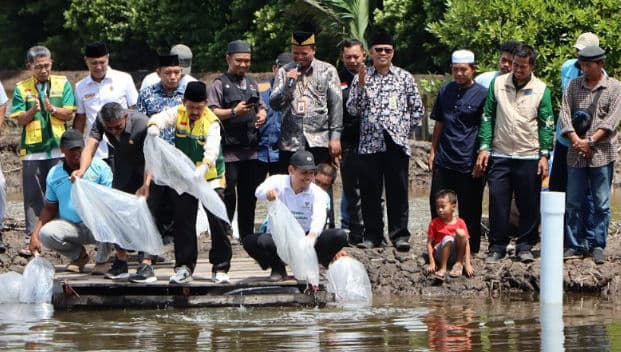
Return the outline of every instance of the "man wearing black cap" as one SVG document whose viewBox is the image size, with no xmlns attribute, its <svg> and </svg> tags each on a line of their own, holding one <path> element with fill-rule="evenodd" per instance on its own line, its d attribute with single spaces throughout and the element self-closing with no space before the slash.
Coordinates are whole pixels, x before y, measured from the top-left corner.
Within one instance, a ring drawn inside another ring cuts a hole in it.
<svg viewBox="0 0 621 352">
<path fill-rule="evenodd" d="M 370 54 L 373 60 L 373 65 L 367 68 L 363 64 L 352 82 L 347 105 L 350 114 L 360 116 L 360 139 L 359 143 L 360 163 L 366 172 L 360 174 L 360 184 L 361 204 L 365 230 L 364 240 L 359 246 L 363 248 L 373 248 L 381 245 L 384 238 L 383 212 L 381 199 L 383 187 L 385 187 L 389 237 L 396 249 L 402 251 L 409 251 L 408 208 L 408 178 L 410 151 L 409 136 L 413 128 L 418 125 L 424 113 L 424 108 L 414 79 L 410 73 L 393 65 L 394 43 L 391 37 L 385 32 L 378 32 L 371 41 Z"/>
<path fill-rule="evenodd" d="M 270 98 L 270 104 L 273 109 L 282 112 L 281 137 L 279 141 L 281 173 L 286 173 L 291 155 L 298 150 L 307 150 L 311 152 L 318 163 L 327 162 L 338 163 L 341 155 L 340 139 L 342 128 L 342 98 L 339 78 L 336 68 L 330 64 L 315 58 L 315 34 L 310 32 L 297 31 L 292 34 L 291 43 L 294 62 L 284 66 L 278 71 Z"/>
<path fill-rule="evenodd" d="M 273 109 L 268 104 L 266 122 L 259 130 L 258 155 L 258 181 L 262 182 L 268 174 L 273 175 L 278 173 L 278 165 L 279 158 L 278 141 L 280 137 L 280 130 L 282 118 L 280 112 Z M 272 73 L 275 75 L 281 67 L 293 61 L 292 53 L 286 52 L 278 55 L 272 67 Z M 274 77 L 270 81 L 270 88 L 260 93 L 263 102 L 268 101 L 274 85 Z"/>
<path fill-rule="evenodd" d="M 181 78 L 179 83 L 181 87 L 185 87 L 187 83 L 198 80 L 191 75 L 191 68 L 193 55 L 191 49 L 187 46 L 183 44 L 177 44 L 170 48 L 169 55 L 177 55 L 179 59 L 179 64 L 182 68 Z M 153 72 L 144 77 L 141 83 L 140 87 L 140 91 L 159 82 L 160 82 L 160 77 L 157 72 Z"/>
<path fill-rule="evenodd" d="M 65 156 L 64 163 L 59 163 L 50 170 L 46 177 L 47 183 L 45 198 L 45 204 L 30 240 L 29 248 L 31 252 L 41 252 L 43 246 L 58 252 L 71 260 L 65 269 L 74 272 L 81 272 L 90 260 L 84 245 L 97 243 L 94 237 L 89 229 L 85 226 L 71 201 L 71 191 L 72 185 L 69 175 L 80 168 L 81 155 L 84 145 L 83 137 L 80 131 L 72 129 L 63 133 L 60 144 L 61 151 Z M 100 159 L 95 158 L 84 174 L 84 179 L 102 185 L 110 187 L 112 183 L 112 173 L 109 166 Z"/>
<path fill-rule="evenodd" d="M 621 83 L 614 78 L 606 77 L 603 70 L 605 62 L 605 51 L 598 46 L 588 46 L 580 51 L 578 59 L 583 75 L 571 80 L 564 96 L 560 113 L 561 125 L 561 132 L 570 142 L 567 158 L 568 172 L 567 183 L 565 257 L 592 254 L 595 264 L 603 264 L 606 260 L 604 253 L 610 219 L 610 189 L 613 176 L 613 167 L 617 154 L 617 129 L 621 115 Z M 593 222 L 585 221 L 581 211 L 589 186 L 594 205 Z M 579 130 L 579 118 L 590 115 L 590 123 L 586 123 L 583 131 Z M 589 233 L 594 235 L 584 236 Z"/>
<path fill-rule="evenodd" d="M 95 122 L 97 114 L 106 102 L 117 102 L 124 108 L 134 108 L 137 102 L 138 94 L 131 76 L 127 73 L 112 69 L 109 65 L 109 50 L 104 42 L 95 42 L 86 45 L 84 60 L 89 70 L 89 75 L 76 84 L 75 91 L 77 110 L 73 126 L 84 134 L 85 142 L 88 138 L 90 130 Z M 107 141 L 99 145 L 96 156 L 102 159 L 108 159 Z"/>
<path fill-rule="evenodd" d="M 256 199 L 272 201 L 278 199 L 284 203 L 301 225 L 307 236 L 315 240 L 315 249 L 320 264 L 327 268 L 331 261 L 342 255 L 347 255 L 342 249 L 347 243 L 347 236 L 344 230 L 338 229 L 325 229 L 327 210 L 329 199 L 328 194 L 313 182 L 316 168 L 313 154 L 307 151 L 298 151 L 292 155 L 289 161 L 288 175 L 276 175 L 268 177 L 256 190 Z M 272 268 L 270 280 L 279 281 L 287 277 L 285 265 L 278 256 L 276 246 L 270 233 L 259 233 L 247 236 L 242 241 L 245 249 L 260 265 L 263 269 Z"/>
<path fill-rule="evenodd" d="M 196 165 L 196 174 L 204 176 L 207 181 L 222 198 L 223 196 L 225 166 L 220 144 L 221 140 L 218 118 L 207 106 L 207 95 L 205 83 L 198 81 L 187 83 L 182 106 L 167 109 L 151 117 L 148 130 L 149 135 L 159 136 L 162 129 L 176 126 L 175 145 L 189 157 Z M 172 188 L 151 184 L 151 190 L 148 202 L 157 223 L 161 215 L 161 203 L 173 203 L 173 231 L 175 238 L 175 274 L 170 278 L 170 282 L 179 284 L 191 281 L 198 254 L 197 240 L 195 232 L 198 200 L 190 194 L 184 193 L 179 195 Z M 229 282 L 228 272 L 232 255 L 231 244 L 226 234 L 225 223 L 207 211 L 212 242 L 209 258 L 212 265 L 213 279 L 217 282 Z"/>
<path fill-rule="evenodd" d="M 249 44 L 239 39 L 228 43 L 226 58 L 229 70 L 215 80 L 209 91 L 208 102 L 209 106 L 222 122 L 223 128 L 223 135 L 222 142 L 224 159 L 226 164 L 226 186 L 224 197 L 229 219 L 232 220 L 237 205 L 239 236 L 243 237 L 254 232 L 254 222 L 256 199 L 253 194 L 258 182 L 258 171 L 257 150 L 258 138 L 257 131 L 265 122 L 267 115 L 266 107 L 260 97 L 257 82 L 247 74 L 251 63 L 251 48 Z"/>
</svg>

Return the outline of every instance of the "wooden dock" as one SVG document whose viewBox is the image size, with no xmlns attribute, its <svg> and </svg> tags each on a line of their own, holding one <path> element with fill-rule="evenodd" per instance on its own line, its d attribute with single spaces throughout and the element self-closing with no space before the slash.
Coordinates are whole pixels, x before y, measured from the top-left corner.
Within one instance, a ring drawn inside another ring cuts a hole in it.
<svg viewBox="0 0 621 352">
<path fill-rule="evenodd" d="M 289 280 L 278 282 L 268 281 L 269 271 L 263 271 L 253 259 L 246 257 L 234 257 L 231 262 L 230 283 L 218 284 L 212 281 L 211 266 L 207 259 L 199 259 L 193 277 L 195 281 L 182 285 L 170 284 L 168 280 L 173 273 L 173 262 L 158 263 L 154 268 L 158 280 L 152 283 L 141 284 L 106 279 L 102 276 L 90 274 L 93 265 L 87 265 L 84 273 L 72 273 L 64 271 L 64 266 L 57 266 L 52 303 L 57 310 L 78 309 L 124 308 L 205 307 L 242 306 L 322 306 L 334 300 L 333 295 L 325 291 L 324 285 L 320 283 L 320 290 L 314 294 L 305 294 L 306 283 L 297 281 L 290 276 Z M 129 273 L 135 273 L 137 263 L 130 263 Z"/>
</svg>

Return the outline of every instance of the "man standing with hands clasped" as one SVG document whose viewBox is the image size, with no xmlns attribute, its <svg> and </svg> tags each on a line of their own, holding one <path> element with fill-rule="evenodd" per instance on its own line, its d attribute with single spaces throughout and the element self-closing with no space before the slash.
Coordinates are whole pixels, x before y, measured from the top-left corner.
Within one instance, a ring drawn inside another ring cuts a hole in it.
<svg viewBox="0 0 621 352">
<path fill-rule="evenodd" d="M 606 77 L 603 71 L 605 60 L 605 51 L 598 46 L 586 46 L 579 54 L 578 59 L 583 75 L 574 79 L 569 84 L 560 110 L 561 132 L 570 142 L 567 158 L 567 205 L 566 220 L 565 257 L 592 254 L 595 264 L 603 264 L 606 260 L 604 252 L 610 218 L 610 190 L 613 174 L 613 167 L 617 152 L 617 130 L 621 113 L 621 83 L 613 78 Z M 593 222 L 586 222 L 580 210 L 590 186 L 594 207 Z M 590 115 L 591 122 L 581 129 L 577 120 L 582 115 Z"/>
</svg>

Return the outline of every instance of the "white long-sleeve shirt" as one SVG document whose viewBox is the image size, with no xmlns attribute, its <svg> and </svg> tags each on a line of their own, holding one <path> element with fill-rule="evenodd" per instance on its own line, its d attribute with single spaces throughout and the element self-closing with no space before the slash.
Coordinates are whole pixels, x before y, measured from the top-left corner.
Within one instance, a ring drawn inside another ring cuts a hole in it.
<svg viewBox="0 0 621 352">
<path fill-rule="evenodd" d="M 296 194 L 291 186 L 291 177 L 288 175 L 275 175 L 267 178 L 262 184 L 257 187 L 255 194 L 256 198 L 260 200 L 266 200 L 267 191 L 274 190 L 278 191 L 278 197 L 287 207 L 298 221 L 306 233 L 310 232 L 319 236 L 323 230 L 326 223 L 327 211 L 327 206 L 329 202 L 328 194 L 312 182 L 306 190 Z"/>
<path fill-rule="evenodd" d="M 206 139 L 205 143 L 203 146 L 204 152 L 203 157 L 203 161 L 207 161 L 210 165 L 215 162 L 220 152 L 221 135 L 220 134 L 220 125 L 217 120 L 210 124 L 209 129 L 205 137 Z M 175 128 L 177 119 L 177 107 L 173 107 L 164 110 L 161 112 L 152 116 L 149 121 L 150 124 L 154 124 L 161 130 L 167 128 Z M 206 108 L 210 114 L 214 114 L 207 108 Z"/>
</svg>

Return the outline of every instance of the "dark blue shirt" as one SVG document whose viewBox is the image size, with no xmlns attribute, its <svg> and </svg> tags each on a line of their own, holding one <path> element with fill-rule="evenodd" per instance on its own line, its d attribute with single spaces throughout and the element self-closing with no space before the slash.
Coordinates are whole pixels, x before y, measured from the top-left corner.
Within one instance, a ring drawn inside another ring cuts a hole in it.
<svg viewBox="0 0 621 352">
<path fill-rule="evenodd" d="M 450 82 L 441 88 L 430 116 L 433 120 L 443 123 L 443 129 L 436 147 L 434 165 L 459 172 L 470 173 L 475 163 L 478 150 L 478 143 L 477 138 L 487 92 L 485 88 L 477 83 L 467 88 L 461 88 L 454 82 Z"/>
<path fill-rule="evenodd" d="M 280 131 L 282 119 L 280 112 L 272 109 L 271 106 L 267 105 L 267 116 L 265 124 L 259 129 L 259 141 L 258 143 L 257 154 L 259 161 L 267 163 L 274 163 L 279 161 L 279 155 L 278 142 L 280 135 Z M 260 93 L 262 101 L 269 101 L 269 97 L 271 93 L 273 84 L 273 80 L 272 79 L 269 89 Z"/>
</svg>

